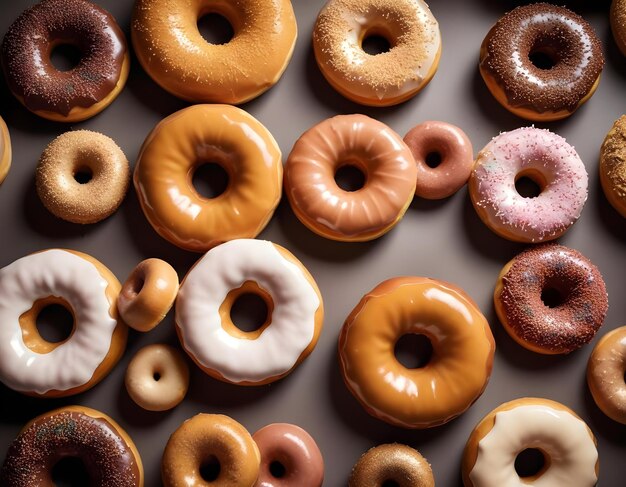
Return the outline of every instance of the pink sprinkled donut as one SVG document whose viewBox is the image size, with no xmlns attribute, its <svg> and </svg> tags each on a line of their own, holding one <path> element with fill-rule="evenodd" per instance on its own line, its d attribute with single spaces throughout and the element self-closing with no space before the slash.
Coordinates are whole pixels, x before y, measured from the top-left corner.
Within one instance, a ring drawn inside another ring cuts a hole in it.
<svg viewBox="0 0 626 487">
<path fill-rule="evenodd" d="M 588 176 L 582 161 L 573 147 L 566 143 L 565 139 L 545 129 L 526 127 L 503 133 L 496 137 L 480 151 L 469 179 L 469 191 L 475 209 L 482 220 L 493 232 L 509 240 L 527 243 L 543 242 L 558 239 L 579 217 L 587 197 Z M 516 182 L 521 178 L 529 178 L 539 187 L 539 195 L 532 197 L 524 197 L 516 190 Z"/>
</svg>

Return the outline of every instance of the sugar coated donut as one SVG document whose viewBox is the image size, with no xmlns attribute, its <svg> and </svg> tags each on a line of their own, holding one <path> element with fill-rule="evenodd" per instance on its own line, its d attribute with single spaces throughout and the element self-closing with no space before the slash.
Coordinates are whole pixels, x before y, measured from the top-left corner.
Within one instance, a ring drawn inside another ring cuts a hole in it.
<svg viewBox="0 0 626 487">
<path fill-rule="evenodd" d="M 313 438 L 304 430 L 296 425 L 283 423 L 275 423 L 264 427 L 254 433 L 253 438 L 260 450 L 261 460 L 259 477 L 255 483 L 255 487 L 322 487 L 324 475 L 324 464 L 322 455 Z"/>
<path fill-rule="evenodd" d="M 383 123 L 363 115 L 356 114 L 335 116 L 322 122 L 305 132 L 294 145 L 285 165 L 285 189 L 292 208 L 299 220 L 315 233 L 330 239 L 344 241 L 367 241 L 378 237 L 390 230 L 404 215 L 414 195 L 417 170 L 411 153 L 398 134 Z M 365 181 L 363 188 L 351 192 L 340 188 L 334 178 L 338 170 L 345 166 L 351 166 L 364 173 Z"/>
<path fill-rule="evenodd" d="M 237 238 L 254 238 L 266 226 L 280 200 L 282 189 L 282 165 L 281 152 L 274 138 L 263 125 L 245 111 L 229 105 L 195 105 L 170 115 L 155 127 L 144 142 L 134 171 L 134 183 L 143 210 L 149 222 L 160 235 L 172 243 L 184 249 L 200 252 L 205 251 L 225 241 Z M 197 168 L 207 163 L 216 163 L 226 171 L 229 177 L 228 185 L 224 193 L 214 198 L 202 197 L 192 185 L 192 177 Z"/>
<path fill-rule="evenodd" d="M 178 335 L 186 351 L 202 370 L 215 378 L 240 385 L 260 385 L 280 379 L 286 375 L 309 355 L 315 346 L 322 328 L 324 311 L 321 294 L 313 278 L 302 264 L 289 251 L 268 241 L 240 239 L 224 243 L 206 253 L 189 271 L 180 287 L 175 314 Z M 230 314 L 232 306 L 239 297 L 250 293 L 259 296 L 266 304 L 268 311 L 266 320 L 258 330 L 247 332 L 240 330 L 232 321 Z"/>
<path fill-rule="evenodd" d="M 36 169 L 36 186 L 38 195 L 46 208 L 57 217 L 74 223 L 85 224 L 95 223 L 109 217 L 121 204 L 129 187 L 130 171 L 128 160 L 122 151 L 113 140 L 103 134 L 86 130 L 78 130 L 64 133 L 53 140 L 46 148 L 42 154 Z"/>
<path fill-rule="evenodd" d="M 163 455 L 161 472 L 164 487 L 187 487 L 191 486 L 214 487 L 253 487 L 259 474 L 260 454 L 256 444 L 245 427 L 230 417 L 217 414 L 198 414 L 184 422 L 171 436 L 167 444 Z M 202 477 L 201 469 L 206 469 L 212 474 L 218 472 L 208 481 Z"/>
<path fill-rule="evenodd" d="M 103 413 L 93 409 L 81 406 L 68 406 L 40 415 L 25 425 L 17 437 L 9 446 L 4 463 L 0 472 L 0 484 L 4 487 L 20 487 L 53 486 L 52 471 L 57 463 L 66 458 L 75 458 L 80 460 L 89 475 L 89 487 L 143 487 L 144 483 L 143 465 L 138 450 L 130 437 L 115 421 Z"/>
<path fill-rule="evenodd" d="M 616 43 L 621 52 L 626 56 L 626 0 L 613 0 L 611 4 L 610 13 L 610 23 L 613 36 Z"/>
<path fill-rule="evenodd" d="M 565 139 L 547 130 L 528 127 L 502 133 L 493 139 L 479 153 L 468 182 L 471 200 L 480 218 L 493 232 L 506 239 L 526 243 L 548 241 L 558 238 L 579 218 L 587 197 L 588 178 L 584 164 L 573 147 L 568 144 Z M 539 187 L 540 193 L 535 197 L 523 197 L 516 189 L 515 183 L 522 178 L 529 178 Z"/>
<path fill-rule="evenodd" d="M 326 79 L 339 93 L 357 103 L 373 106 L 391 106 L 407 100 L 419 92 L 433 77 L 437 69 L 441 51 L 441 38 L 438 24 L 424 0 L 329 0 L 319 13 L 313 32 L 313 44 L 316 61 Z M 371 36 L 382 36 L 389 44 L 389 51 L 374 55 L 365 52 L 362 45 L 364 40 Z"/>
<path fill-rule="evenodd" d="M 339 351 L 341 370 L 347 387 L 369 414 L 391 424 L 407 428 L 428 428 L 446 423 L 467 410 L 485 389 L 492 369 L 495 344 L 487 321 L 476 305 L 465 292 L 453 285 L 424 277 L 399 277 L 384 281 L 363 297 L 347 318 L 339 336 Z M 434 349 L 431 358 L 424 367 L 412 369 L 403 366 L 394 355 L 395 344 L 403 336 L 410 334 L 425 335 Z"/>
<path fill-rule="evenodd" d="M 0 270 L 0 381 L 12 389 L 34 396 L 61 397 L 80 393 L 97 384 L 115 365 L 123 353 L 126 344 L 127 328 L 117 317 L 116 301 L 121 284 L 104 265 L 89 255 L 69 250 L 49 249 L 23 257 Z M 73 328 L 67 340 L 54 343 L 44 340 L 37 329 L 36 320 L 41 310 L 52 304 L 61 305 L 70 311 L 73 317 Z"/>
<path fill-rule="evenodd" d="M 138 0 L 135 4 L 131 26 L 131 38 L 137 56 L 143 67 L 156 83 L 174 95 L 192 102 L 201 102 L 239 104 L 256 97 L 274 85 L 285 70 L 292 54 L 297 34 L 297 25 L 291 2 L 287 0 L 273 0 L 259 3 L 242 0 Z M 225 44 L 211 44 L 204 39 L 198 29 L 198 20 L 208 14 L 219 14 L 227 19 L 234 31 L 234 37 Z"/>
<path fill-rule="evenodd" d="M 570 409 L 555 401 L 537 398 L 522 398 L 502 404 L 492 411 L 478 424 L 471 434 L 465 448 L 462 466 L 463 483 L 465 487 L 496 487 L 559 486 L 574 485 L 578 487 L 593 487 L 597 483 L 599 468 L 595 437 L 585 422 Z M 520 453 L 529 449 L 537 450 L 543 455 L 544 466 L 533 475 L 521 477 L 516 471 L 515 460 Z"/>
<path fill-rule="evenodd" d="M 385 444 L 372 448 L 362 455 L 353 468 L 348 483 L 348 487 L 381 487 L 389 485 L 401 487 L 435 487 L 435 482 L 431 467 L 427 461 L 419 452 L 408 446 L 397 443 L 393 444 Z"/>
<path fill-rule="evenodd" d="M 600 181 L 605 195 L 611 204 L 622 216 L 626 218 L 626 115 L 623 115 L 616 121 L 604 140 L 601 150 L 599 167 L 600 175 Z"/>
<path fill-rule="evenodd" d="M 9 29 L 3 40 L 1 57 L 6 81 L 12 93 L 28 109 L 37 115 L 50 120 L 65 122 L 75 122 L 87 119 L 101 112 L 116 98 L 123 88 L 128 77 L 130 60 L 124 35 L 114 18 L 104 9 L 86 0 L 43 0 L 21 14 Z M 50 56 L 55 47 L 60 45 L 72 45 L 80 51 L 81 59 L 77 66 L 68 71 L 60 71 L 52 64 Z"/>
<path fill-rule="evenodd" d="M 417 165 L 418 173 L 415 194 L 420 197 L 428 199 L 442 199 L 450 196 L 459 190 L 467 181 L 470 175 L 474 161 L 472 144 L 468 137 L 460 128 L 448 123 L 436 121 L 426 121 L 412 128 L 404 137 L 404 141 L 410 149 Z"/>
<path fill-rule="evenodd" d="M 0 116 L 0 184 L 3 182 L 7 175 L 11 166 L 12 152 L 10 137 L 8 129 L 4 120 Z"/>
</svg>

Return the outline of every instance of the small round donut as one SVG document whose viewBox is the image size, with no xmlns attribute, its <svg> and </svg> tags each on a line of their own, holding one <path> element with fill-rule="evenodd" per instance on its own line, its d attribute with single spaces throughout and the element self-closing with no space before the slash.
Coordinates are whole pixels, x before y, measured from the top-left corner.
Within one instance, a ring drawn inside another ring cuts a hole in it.
<svg viewBox="0 0 626 487">
<path fill-rule="evenodd" d="M 389 106 L 401 103 L 416 95 L 433 77 L 437 69 L 441 52 L 441 37 L 438 24 L 424 0 L 329 0 L 319 13 L 313 32 L 313 47 L 318 66 L 330 85 L 345 97 L 360 104 L 374 106 Z M 363 50 L 363 41 L 372 36 L 383 37 L 389 44 L 389 51 L 372 56 Z"/>
<path fill-rule="evenodd" d="M 626 218 L 626 115 L 622 115 L 615 123 L 605 138 L 601 148 L 599 169 L 601 186 L 606 197 L 609 202 L 622 216 Z"/>
<path fill-rule="evenodd" d="M 465 487 L 498 487 L 559 486 L 574 485 L 578 487 L 595 487 L 598 479 L 599 467 L 597 442 L 592 432 L 584 421 L 569 408 L 552 400 L 537 398 L 521 398 L 502 404 L 485 416 L 472 432 L 465 447 L 462 465 L 462 478 Z M 515 469 L 516 456 L 528 449 L 536 449 L 543 455 L 544 466 L 533 475 L 521 477 Z"/>
<path fill-rule="evenodd" d="M 578 251 L 557 244 L 549 244 L 527 249 L 508 262 L 501 271 L 494 292 L 494 303 L 497 314 L 502 324 L 511 337 L 522 346 L 534 352 L 545 354 L 567 354 L 590 342 L 603 322 L 609 307 L 605 284 L 597 267 Z"/>
<path fill-rule="evenodd" d="M 526 127 L 503 133 L 493 139 L 479 152 L 468 183 L 470 196 L 474 207 L 482 221 L 496 234 L 509 240 L 526 243 L 546 242 L 558 238 L 578 220 L 587 197 L 588 177 L 584 164 L 575 150 L 561 137 L 545 129 Z M 523 197 L 517 190 L 515 184 L 520 178 L 529 178 L 539 187 L 540 193 L 535 197 Z"/>
<path fill-rule="evenodd" d="M 124 87 L 129 73 L 130 59 L 124 35 L 112 15 L 100 7 L 86 0 L 43 0 L 21 14 L 8 30 L 2 44 L 2 64 L 6 81 L 13 95 L 29 110 L 39 116 L 50 120 L 64 122 L 78 122 L 94 116 L 111 104 Z M 51 52 L 59 45 L 72 45 L 81 52 L 81 58 L 77 66 L 68 71 L 59 71 L 51 62 Z"/>
<path fill-rule="evenodd" d="M 203 252 L 223 242 L 237 238 L 254 238 L 266 226 L 281 198 L 283 170 L 280 149 L 270 132 L 256 119 L 241 109 L 227 105 L 195 105 L 179 111 L 162 120 L 147 137 L 141 149 L 134 173 L 134 183 L 144 214 L 157 233 L 175 245 L 187 250 Z M 193 188 L 192 177 L 197 168 L 207 163 L 218 163 L 229 176 L 228 185 L 224 193 L 214 198 L 203 197 Z"/>
<path fill-rule="evenodd" d="M 0 270 L 0 380 L 7 386 L 26 395 L 45 397 L 62 397 L 81 393 L 101 381 L 120 359 L 125 349 L 128 331 L 127 327 L 118 317 L 116 302 L 121 286 L 111 271 L 94 258 L 81 252 L 59 249 L 49 249 L 25 256 Z M 49 305 L 61 305 L 72 313 L 74 324 L 69 337 L 61 342 L 48 342 L 40 336 L 36 323 L 39 313 Z"/>
<path fill-rule="evenodd" d="M 321 294 L 312 276 L 295 256 L 282 247 L 265 240 L 240 239 L 224 243 L 206 253 L 191 269 L 182 282 L 176 303 L 175 318 L 178 335 L 185 350 L 202 370 L 216 379 L 241 385 L 260 385 L 275 381 L 285 376 L 311 353 L 317 342 L 322 329 L 324 312 Z M 242 331 L 233 322 L 230 314 L 233 304 L 244 294 L 255 294 L 265 302 L 268 311 L 266 319 L 259 329 L 252 331 Z"/>
<path fill-rule="evenodd" d="M 610 23 L 613 37 L 620 51 L 626 56 L 626 0 L 613 0 L 611 4 L 610 13 Z"/>
<path fill-rule="evenodd" d="M 9 132 L 7 126 L 1 116 L 0 118 L 0 184 L 4 181 L 9 171 L 11 164 L 12 154 L 12 150 Z"/>
<path fill-rule="evenodd" d="M 418 173 L 415 195 L 428 199 L 441 199 L 449 197 L 458 191 L 468 180 L 474 163 L 473 148 L 470 140 L 462 130 L 454 125 L 438 121 L 426 121 L 412 128 L 404 137 L 404 141 L 411 151 L 417 165 Z"/>
<path fill-rule="evenodd" d="M 425 458 L 417 451 L 405 445 L 395 443 L 381 445 L 372 448 L 362 455 L 353 468 L 348 483 L 348 487 L 383 487 L 389 485 L 400 487 L 435 487 L 435 482 L 431 467 Z"/>
<path fill-rule="evenodd" d="M 453 285 L 424 277 L 399 277 L 384 281 L 363 297 L 344 323 L 339 338 L 339 354 L 341 370 L 347 387 L 369 414 L 388 423 L 405 428 L 427 428 L 444 424 L 466 411 L 484 391 L 492 370 L 495 344 L 488 322 L 473 301 L 464 291 Z M 430 341 L 433 351 L 429 361 L 424 367 L 410 369 L 401 364 L 394 355 L 394 347 L 401 337 L 409 334 L 424 335 Z"/>
<path fill-rule="evenodd" d="M 0 484 L 5 487 L 17 487 L 52 486 L 52 470 L 59 461 L 68 458 L 74 458 L 80 460 L 90 478 L 90 487 L 144 487 L 144 473 L 141 458 L 135 444 L 125 431 L 112 419 L 102 412 L 82 406 L 67 406 L 41 415 L 27 423 L 16 438 L 10 445 L 0 473 Z"/>
<path fill-rule="evenodd" d="M 144 332 L 150 331 L 160 323 L 172 307 L 178 292 L 179 284 L 178 275 L 172 266 L 163 260 L 155 258 L 150 258 L 139 263 L 134 269 L 124 284 L 118 297 L 117 305 L 120 315 L 126 324 L 137 331 Z"/>
<path fill-rule="evenodd" d="M 81 224 L 91 224 L 102 220 L 114 213 L 121 204 L 128 189 L 130 177 L 130 170 L 128 160 L 122 151 L 113 140 L 103 134 L 86 130 L 79 130 L 64 133 L 53 140 L 42 153 L 36 169 L 36 187 L 38 195 L 46 208 L 57 217 L 70 222 Z"/>
<path fill-rule="evenodd" d="M 296 142 L 285 164 L 285 190 L 292 208 L 299 220 L 312 231 L 326 238 L 342 241 L 366 241 L 374 239 L 389 231 L 403 216 L 411 202 L 415 191 L 417 169 L 410 151 L 399 135 L 383 123 L 362 114 L 336 116 L 323 121 L 305 132 Z M 338 170 L 345 166 L 352 166 L 364 174 L 365 182 L 363 187 L 355 191 L 347 191 L 339 187 L 334 178 Z"/>
<path fill-rule="evenodd" d="M 138 0 L 135 4 L 131 26 L 131 39 L 139 61 L 151 78 L 164 89 L 176 96 L 192 102 L 240 104 L 257 97 L 277 83 L 287 66 L 293 51 L 297 35 L 297 25 L 291 2 L 287 0 L 275 0 L 260 3 L 243 0 Z M 225 44 L 218 45 L 207 42 L 198 31 L 198 20 L 208 14 L 218 14 L 226 18 L 234 30 L 234 37 Z"/>
<path fill-rule="evenodd" d="M 165 448 L 162 460 L 161 472 L 164 487 L 186 487 L 190 486 L 207 487 L 253 487 L 259 474 L 260 456 L 258 447 L 245 427 L 228 416 L 216 414 L 198 414 L 183 423 L 171 436 Z M 210 473 L 218 472 L 210 480 L 203 477 L 202 472 L 205 468 Z"/>
</svg>

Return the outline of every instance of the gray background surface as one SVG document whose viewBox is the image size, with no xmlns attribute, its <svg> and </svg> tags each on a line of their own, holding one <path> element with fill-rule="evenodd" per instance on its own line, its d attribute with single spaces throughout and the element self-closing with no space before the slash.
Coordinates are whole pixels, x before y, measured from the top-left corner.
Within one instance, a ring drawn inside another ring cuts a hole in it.
<svg viewBox="0 0 626 487">
<path fill-rule="evenodd" d="M 345 485 L 353 463 L 368 447 L 397 440 L 418 448 L 432 464 L 438 486 L 460 486 L 460 463 L 465 440 L 480 418 L 502 402 L 522 396 L 548 397 L 570 406 L 584 418 L 598 437 L 600 456 L 600 486 L 625 485 L 626 428 L 605 418 L 589 396 L 584 376 L 591 345 L 568 356 L 541 356 L 521 349 L 504 332 L 493 311 L 491 295 L 500 268 L 524 247 L 496 237 L 478 220 L 464 188 L 454 196 L 438 203 L 415 199 L 403 220 L 388 235 L 369 243 L 339 243 L 317 237 L 298 222 L 284 198 L 262 237 L 287 246 L 314 274 L 325 300 L 326 316 L 323 334 L 313 354 L 286 379 L 266 387 L 246 388 L 227 385 L 211 379 L 193 365 L 190 391 L 182 405 L 167 413 L 144 412 L 129 399 L 122 381 L 128 360 L 144 345 L 156 342 L 177 343 L 171 313 L 157 329 L 145 335 L 131 331 L 127 351 L 112 373 L 90 392 L 62 400 L 39 400 L 23 396 L 0 386 L 0 459 L 23 424 L 38 414 L 63 405 L 77 403 L 101 409 L 122 424 L 135 441 L 144 461 L 147 486 L 160 485 L 160 458 L 167 439 L 183 420 L 199 412 L 218 412 L 233 416 L 252 432 L 271 422 L 293 422 L 308 430 L 317 441 L 326 461 L 326 486 Z M 497 345 L 493 374 L 485 393 L 467 413 L 443 427 L 422 431 L 411 431 L 393 427 L 368 416 L 343 386 L 336 357 L 336 342 L 342 322 L 364 293 L 386 278 L 405 274 L 430 276 L 458 284 L 474 298 L 490 321 Z M 34 169 L 41 151 L 56 136 L 69 129 L 84 128 L 103 132 L 118 142 L 133 165 L 142 141 L 158 120 L 187 105 L 154 85 L 133 57 L 130 79 L 117 101 L 90 121 L 69 125 L 45 121 L 29 113 L 9 93 L 4 82 L 0 82 L 0 113 L 9 125 L 14 149 L 13 166 L 0 191 L 0 267 L 31 252 L 52 247 L 66 247 L 86 252 L 101 259 L 123 282 L 133 267 L 145 257 L 160 257 L 174 264 L 181 278 L 199 255 L 180 250 L 159 237 L 144 219 L 134 191 L 130 191 L 120 210 L 104 222 L 88 226 L 73 225 L 56 219 L 43 208 L 34 190 Z M 312 54 L 310 35 L 321 1 L 294 0 L 299 36 L 292 61 L 278 84 L 263 96 L 242 106 L 270 129 L 286 157 L 298 136 L 315 123 L 339 113 L 366 113 L 385 122 L 402 135 L 421 120 L 444 120 L 461 126 L 473 141 L 475 153 L 499 132 L 530 124 L 503 110 L 488 92 L 477 70 L 478 49 L 484 36 L 494 22 L 515 4 L 507 1 L 432 0 L 431 8 L 440 23 L 444 43 L 440 67 L 432 82 L 413 99 L 397 107 L 378 109 L 361 107 L 342 98 L 322 78 Z M 599 88 L 591 100 L 568 120 L 544 125 L 574 144 L 590 174 L 590 195 L 580 219 L 559 242 L 583 252 L 599 267 L 606 281 L 610 300 L 609 314 L 599 335 L 626 323 L 626 258 L 626 222 L 609 206 L 601 192 L 597 172 L 599 146 L 614 120 L 625 111 L 626 61 L 615 47 L 610 34 L 607 1 L 568 3 L 593 24 L 604 43 L 607 62 Z M 10 24 L 31 1 L 0 1 L 0 33 L 5 33 Z M 101 0 L 128 34 L 132 1 Z"/>
</svg>

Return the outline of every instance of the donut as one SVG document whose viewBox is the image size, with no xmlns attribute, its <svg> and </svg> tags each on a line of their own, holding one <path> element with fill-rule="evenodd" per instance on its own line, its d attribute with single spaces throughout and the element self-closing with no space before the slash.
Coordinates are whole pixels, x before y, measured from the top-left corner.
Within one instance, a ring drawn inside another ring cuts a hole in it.
<svg viewBox="0 0 626 487">
<path fill-rule="evenodd" d="M 443 424 L 455 418 L 469 408 L 485 389 L 492 369 L 495 345 L 488 322 L 468 295 L 456 286 L 436 280 L 423 277 L 398 277 L 384 281 L 363 297 L 345 321 L 339 336 L 339 354 L 341 370 L 346 386 L 370 415 L 396 426 L 407 428 L 427 428 Z M 395 344 L 403 336 L 408 334 L 425 335 L 430 342 L 433 350 L 432 357 L 424 367 L 412 369 L 403 366 L 394 355 Z"/>
<path fill-rule="evenodd" d="M 385 444 L 374 447 L 364 453 L 354 466 L 348 482 L 348 487 L 382 487 L 387 485 L 401 487 L 435 487 L 435 482 L 431 467 L 427 461 L 419 452 L 408 446 L 396 443 L 392 444 Z"/>
<path fill-rule="evenodd" d="M 623 115 L 616 121 L 604 140 L 601 149 L 599 169 L 600 173 L 600 180 L 603 191 L 608 201 L 622 216 L 626 218 L 626 115 Z"/>
<path fill-rule="evenodd" d="M 468 181 L 474 162 L 472 143 L 467 136 L 460 128 L 448 123 L 436 121 L 426 121 L 412 128 L 405 136 L 404 141 L 411 151 L 417 165 L 418 173 L 415 195 L 428 199 L 441 199 L 446 198 L 457 192 Z"/>
<path fill-rule="evenodd" d="M 626 56 L 626 1 L 622 0 L 613 0 L 610 9 L 610 24 L 613 37 L 620 51 Z"/>
<path fill-rule="evenodd" d="M 323 121 L 305 132 L 296 142 L 286 162 L 284 186 L 293 211 L 301 222 L 312 231 L 326 238 L 342 241 L 366 241 L 374 239 L 389 231 L 403 216 L 412 200 L 415 190 L 417 171 L 411 152 L 399 135 L 383 123 L 360 114 L 336 116 Z M 356 191 L 347 191 L 339 187 L 334 178 L 338 170 L 346 166 L 354 167 L 365 176 L 364 186 Z"/>
<path fill-rule="evenodd" d="M 559 238 L 579 217 L 587 197 L 588 178 L 584 164 L 574 149 L 561 137 L 547 130 L 530 127 L 525 127 L 501 134 L 490 141 L 479 153 L 468 182 L 470 196 L 474 207 L 482 221 L 495 233 L 501 237 L 514 241 L 526 243 L 545 242 Z M 517 191 L 515 183 L 522 178 L 529 178 L 539 187 L 540 193 L 535 197 L 524 197 Z"/>
<path fill-rule="evenodd" d="M 22 13 L 9 28 L 2 43 L 1 58 L 5 78 L 11 92 L 27 109 L 39 116 L 50 120 L 64 122 L 78 122 L 94 116 L 111 104 L 124 87 L 129 73 L 130 60 L 124 35 L 114 18 L 105 9 L 85 0 L 43 0 Z M 52 64 L 50 56 L 55 47 L 70 44 L 81 52 L 80 62 L 70 71 L 60 71 Z"/>
<path fill-rule="evenodd" d="M 203 371 L 216 379 L 241 385 L 260 385 L 275 381 L 285 376 L 311 353 L 317 343 L 322 328 L 324 312 L 321 294 L 313 278 L 296 257 L 284 248 L 268 241 L 239 239 L 224 243 L 207 252 L 189 271 L 182 282 L 176 303 L 175 315 L 176 329 L 184 349 Z M 246 294 L 253 294 L 261 298 L 267 306 L 267 318 L 258 330 L 246 332 L 236 327 L 230 315 L 231 309 L 239 297 Z"/>
<path fill-rule="evenodd" d="M 181 248 L 202 253 L 223 242 L 237 238 L 254 238 L 266 226 L 280 200 L 282 189 L 282 165 L 281 152 L 274 138 L 261 123 L 241 109 L 226 105 L 195 105 L 174 113 L 160 122 L 147 137 L 141 149 L 134 173 L 134 182 L 141 206 L 149 222 L 162 237 Z M 225 192 L 214 198 L 202 197 L 192 185 L 192 176 L 199 167 L 208 163 L 216 163 L 225 170 L 229 178 Z"/>
<path fill-rule="evenodd" d="M 0 184 L 4 181 L 9 171 L 11 164 L 12 154 L 10 137 L 8 129 L 4 120 L 0 116 Z"/>
<path fill-rule="evenodd" d="M 313 45 L 316 61 L 323 75 L 333 88 L 347 98 L 360 104 L 374 106 L 389 106 L 401 103 L 415 96 L 433 77 L 437 69 L 441 52 L 441 37 L 438 24 L 424 0 L 329 0 L 318 14 L 313 33 Z M 383 37 L 389 44 L 389 51 L 370 56 L 363 48 L 363 41 L 372 36 Z"/>
<path fill-rule="evenodd" d="M 89 255 L 72 250 L 48 249 L 22 257 L 0 270 L 0 379 L 6 386 L 28 395 L 44 397 L 62 397 L 77 394 L 92 387 L 105 377 L 121 357 L 126 345 L 127 327 L 117 316 L 116 300 L 121 284 L 104 265 Z M 42 338 L 35 323 L 40 312 L 49 305 L 61 305 L 72 313 L 73 327 L 69 337 L 63 341 L 54 343 Z"/>
<path fill-rule="evenodd" d="M 210 487 L 253 487 L 259 474 L 260 456 L 259 449 L 248 431 L 240 423 L 225 415 L 201 413 L 185 421 L 171 436 L 166 445 L 162 460 L 162 479 L 164 487 L 212 486 Z"/>
<path fill-rule="evenodd" d="M 123 285 L 117 301 L 118 310 L 125 323 L 137 331 L 145 332 L 149 331 L 158 325 L 170 310 L 176 298 L 179 286 L 178 275 L 171 265 L 161 259 L 152 258 L 139 262 Z"/>
<path fill-rule="evenodd" d="M 53 485 L 52 470 L 59 461 L 68 458 L 72 458 L 80 460 L 89 477 L 91 487 L 143 487 L 144 483 L 143 465 L 138 450 L 130 437 L 115 421 L 102 412 L 83 406 L 68 406 L 40 415 L 26 424 L 17 437 L 9 446 L 0 474 L 0 484 L 5 487 L 28 487 Z"/>
<path fill-rule="evenodd" d="M 253 434 L 253 439 L 259 448 L 261 460 L 259 476 L 254 487 L 322 487 L 324 472 L 324 464 L 322 455 L 314 439 L 304 430 L 296 425 L 283 423 L 275 423 L 264 427 Z"/>
<path fill-rule="evenodd" d="M 517 7 L 500 18 L 488 33 L 481 45 L 479 70 L 490 92 L 502 106 L 519 117 L 534 121 L 553 121 L 568 117 L 592 96 L 598 86 L 604 63 L 601 42 L 590 24 L 583 18 L 566 8 L 546 3 L 536 3 Z"/>
<path fill-rule="evenodd" d="M 293 51 L 297 35 L 297 25 L 291 2 L 287 0 L 273 0 L 269 2 L 252 2 L 241 0 L 139 0 L 135 2 L 131 26 L 131 36 L 133 47 L 142 66 L 154 81 L 164 89 L 177 97 L 193 102 L 240 104 L 257 97 L 277 83 L 287 66 Z M 228 43 L 219 45 L 208 42 L 202 37 L 198 29 L 198 20 L 208 14 L 223 15 L 233 28 L 234 36 Z"/>
<path fill-rule="evenodd" d="M 599 468 L 595 437 L 584 421 L 569 408 L 552 400 L 537 398 L 521 398 L 503 404 L 487 414 L 471 433 L 464 451 L 462 465 L 462 478 L 465 487 L 516 487 L 557 485 L 562 486 L 593 487 L 597 483 Z M 516 471 L 515 460 L 520 453 L 529 449 L 538 450 L 543 457 L 543 467 L 533 475 L 521 476 Z"/>
</svg>

